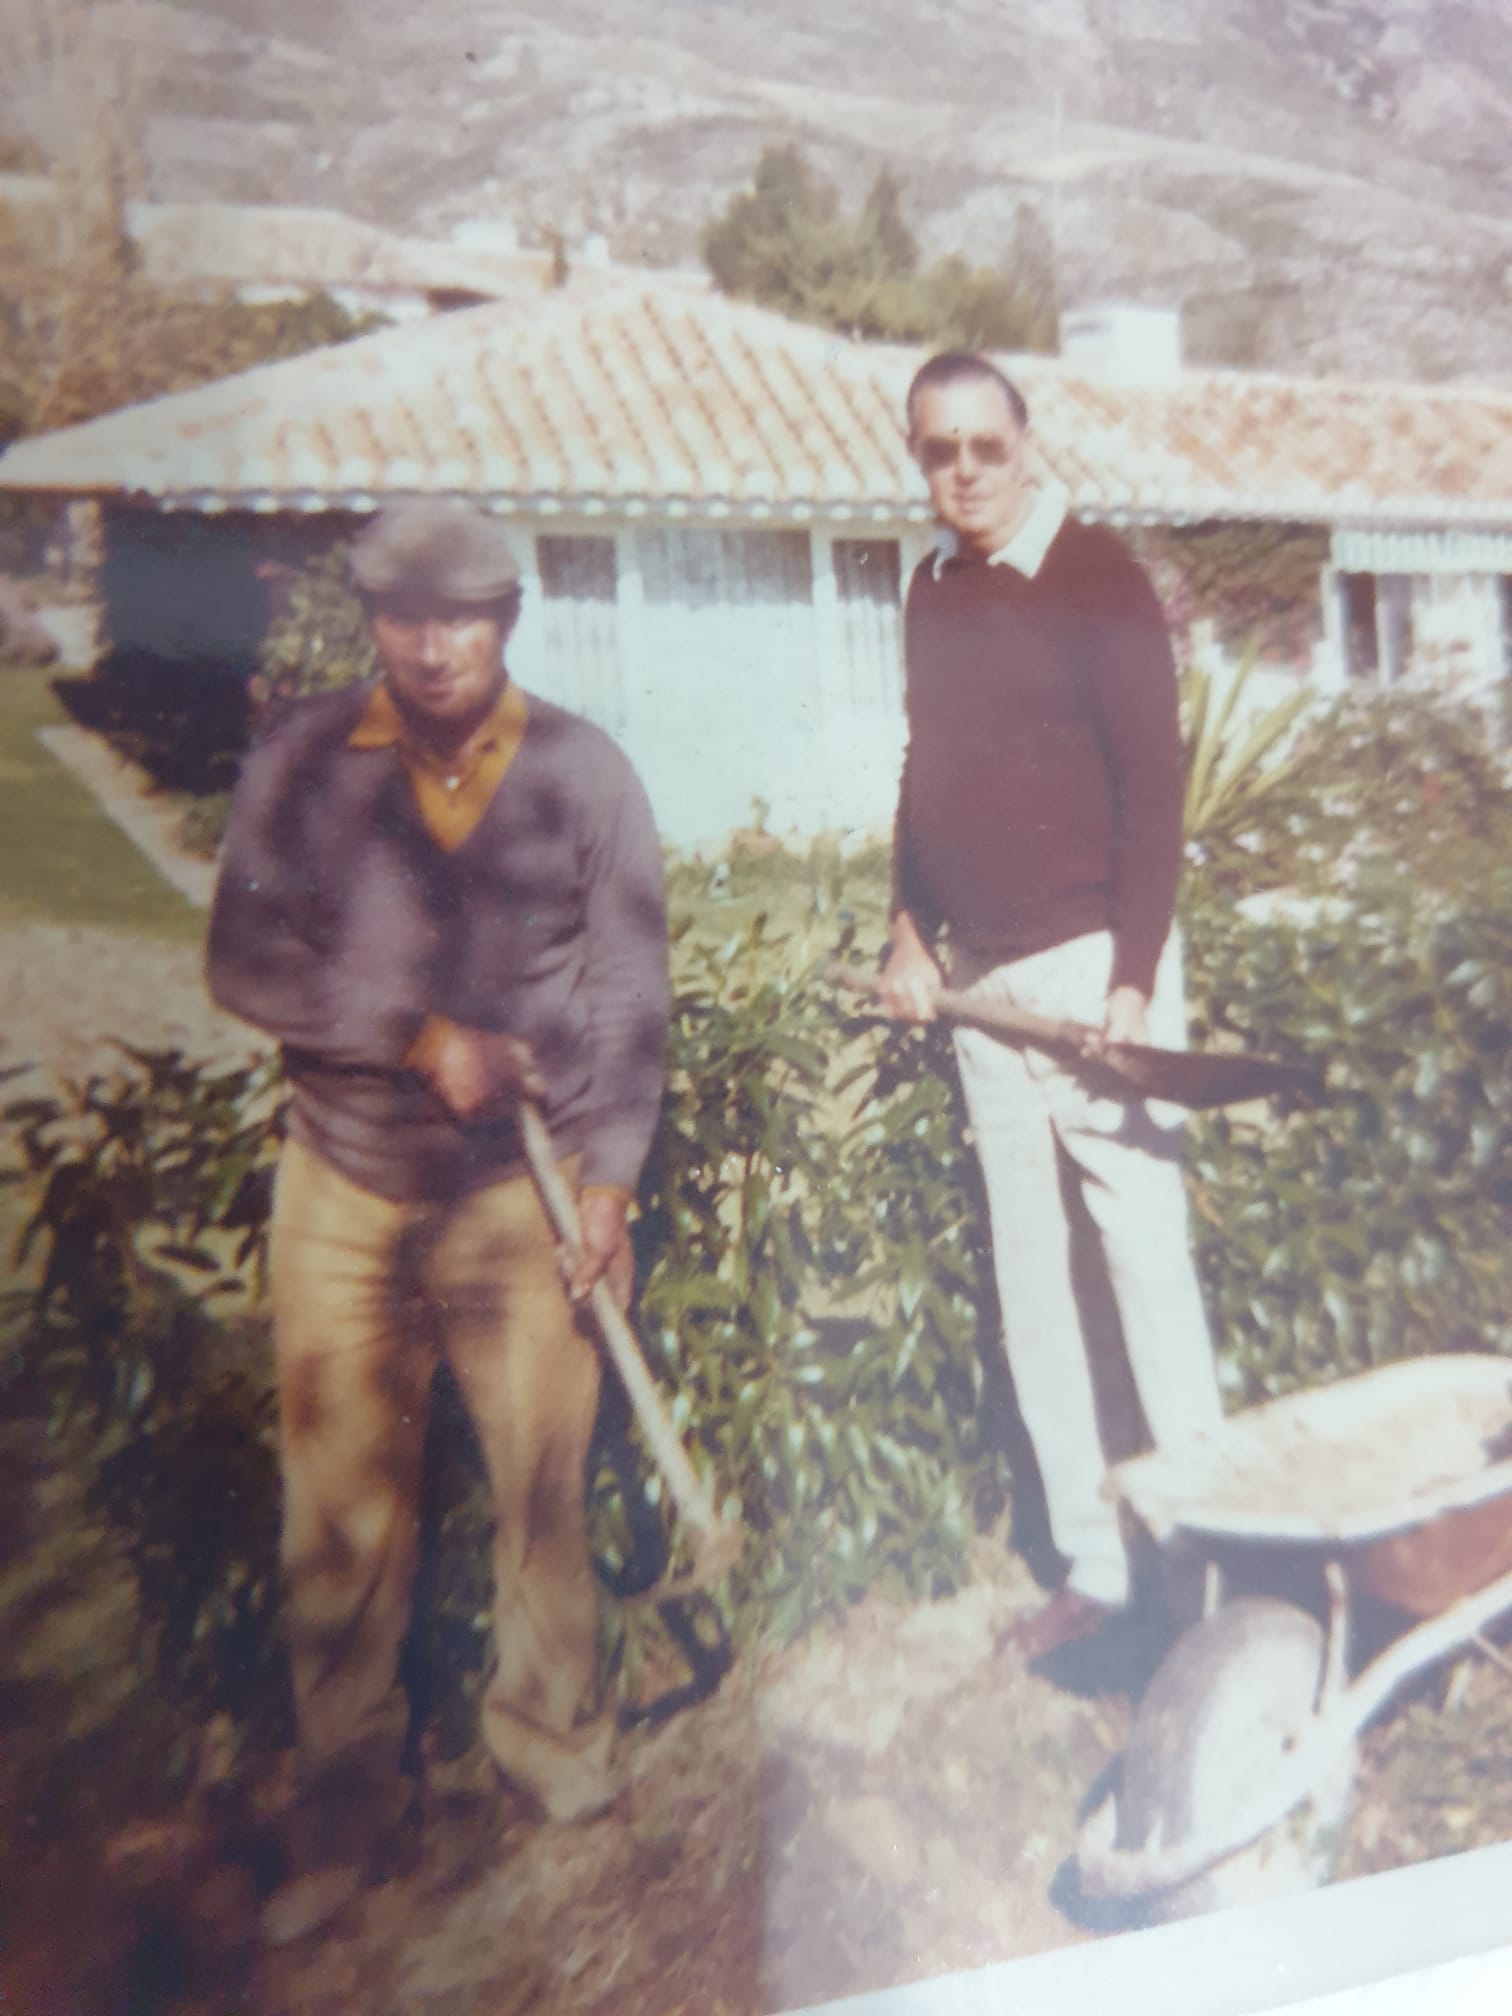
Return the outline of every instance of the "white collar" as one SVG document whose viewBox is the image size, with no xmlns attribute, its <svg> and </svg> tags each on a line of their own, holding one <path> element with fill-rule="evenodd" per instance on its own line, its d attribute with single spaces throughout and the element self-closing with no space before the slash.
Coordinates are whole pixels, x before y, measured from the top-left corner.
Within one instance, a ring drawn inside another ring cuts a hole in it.
<svg viewBox="0 0 1512 2016">
<path fill-rule="evenodd" d="M 988 557 L 988 565 L 1008 565 L 1031 580 L 1038 574 L 1050 547 L 1066 518 L 1069 500 L 1067 491 L 1060 484 L 1047 481 L 1038 486 L 1024 521 L 1010 538 Z M 945 563 L 959 554 L 960 538 L 948 529 L 942 531 L 933 553 L 932 571 L 937 580 Z"/>
</svg>

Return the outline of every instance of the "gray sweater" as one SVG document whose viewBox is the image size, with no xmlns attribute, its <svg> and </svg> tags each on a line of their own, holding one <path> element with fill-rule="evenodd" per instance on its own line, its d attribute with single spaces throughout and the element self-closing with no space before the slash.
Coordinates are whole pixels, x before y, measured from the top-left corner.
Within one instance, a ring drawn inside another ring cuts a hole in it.
<svg viewBox="0 0 1512 2016">
<path fill-rule="evenodd" d="M 429 1016 L 527 1040 L 546 1080 L 545 1115 L 559 1154 L 583 1151 L 582 1183 L 635 1186 L 659 1114 L 669 1002 L 666 919 L 659 844 L 646 797 L 625 756 L 598 728 L 533 695 L 523 741 L 477 828 L 451 853 L 427 833 L 398 750 L 347 746 L 372 690 L 362 686 L 297 706 L 248 757 L 234 801 L 209 933 L 208 980 L 215 1001 L 284 1045 L 295 1136 L 359 1187 L 396 1202 L 441 1201 L 520 1172 L 521 1144 L 511 1118 L 460 1123 L 404 1059 Z"/>
</svg>

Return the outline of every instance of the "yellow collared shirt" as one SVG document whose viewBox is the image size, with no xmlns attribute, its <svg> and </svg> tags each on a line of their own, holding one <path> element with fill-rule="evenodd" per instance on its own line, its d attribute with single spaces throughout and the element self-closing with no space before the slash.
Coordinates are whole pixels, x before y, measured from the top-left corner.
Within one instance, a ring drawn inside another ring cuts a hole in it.
<svg viewBox="0 0 1512 2016">
<path fill-rule="evenodd" d="M 426 831 L 448 853 L 460 847 L 476 827 L 499 788 L 523 740 L 528 718 L 528 704 L 523 693 L 511 682 L 506 685 L 490 714 L 472 739 L 461 765 L 444 763 L 413 736 L 386 685 L 380 681 L 349 738 L 349 746 L 361 749 L 395 748 L 410 779 Z"/>
</svg>

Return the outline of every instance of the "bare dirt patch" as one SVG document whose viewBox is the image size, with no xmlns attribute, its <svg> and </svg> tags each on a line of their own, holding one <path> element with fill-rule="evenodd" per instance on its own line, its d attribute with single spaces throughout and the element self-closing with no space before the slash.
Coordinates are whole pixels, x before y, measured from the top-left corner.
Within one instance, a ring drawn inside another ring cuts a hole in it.
<svg viewBox="0 0 1512 2016">
<path fill-rule="evenodd" d="M 252 1992 L 255 2009 L 327 2016 L 362 2005 L 449 2016 L 486 2006 L 493 2016 L 646 2010 L 669 2016 L 782 2009 L 1066 1945 L 1084 1937 L 1054 1905 L 1050 1888 L 1073 1844 L 1080 1797 L 1123 1740 L 1128 1708 L 1121 1696 L 1078 1696 L 1025 1669 L 996 1642 L 1032 1590 L 1011 1573 L 936 1604 L 906 1607 L 870 1600 L 809 1644 L 739 1666 L 717 1695 L 652 1734 L 628 1738 L 626 1790 L 612 1816 L 585 1829 L 532 1828 L 516 1819 L 489 1833 L 487 1795 L 442 1795 L 430 1805 L 420 1867 L 369 1898 L 319 1943 L 265 1958 Z"/>
</svg>

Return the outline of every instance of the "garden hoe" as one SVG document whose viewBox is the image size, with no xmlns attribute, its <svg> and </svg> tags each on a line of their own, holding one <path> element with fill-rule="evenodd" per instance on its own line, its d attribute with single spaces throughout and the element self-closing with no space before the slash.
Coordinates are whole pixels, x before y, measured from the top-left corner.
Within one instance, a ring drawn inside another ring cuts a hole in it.
<svg viewBox="0 0 1512 2016">
<path fill-rule="evenodd" d="M 717 1514 L 710 1492 L 694 1472 L 647 1367 L 635 1334 L 602 1278 L 593 1287 L 589 1306 L 622 1380 L 652 1456 L 693 1542 L 693 1563 L 685 1574 L 664 1579 L 628 1601 L 662 1604 L 694 1595 L 722 1579 L 734 1565 L 744 1544 L 742 1530 Z M 548 1130 L 535 1102 L 522 1096 L 517 1109 L 526 1158 L 548 1214 L 567 1255 L 575 1260 L 581 1249 L 581 1227 L 573 1195 L 557 1165 Z"/>
<path fill-rule="evenodd" d="M 1086 1024 L 1044 1017 L 1004 1002 L 979 1000 L 960 992 L 942 989 L 936 997 L 937 1012 L 946 1019 L 974 1026 L 1020 1046 L 1033 1047 L 1059 1057 L 1084 1060 L 1089 1069 L 1103 1071 L 1143 1096 L 1194 1109 L 1207 1109 L 1282 1094 L 1314 1101 L 1323 1096 L 1322 1074 L 1317 1070 L 1263 1057 L 1215 1052 L 1191 1053 L 1129 1043 L 1109 1044 L 1089 1053 L 1085 1046 L 1098 1033 Z M 865 969 L 835 964 L 828 974 L 834 985 L 877 998 L 881 991 L 880 977 Z"/>
</svg>

